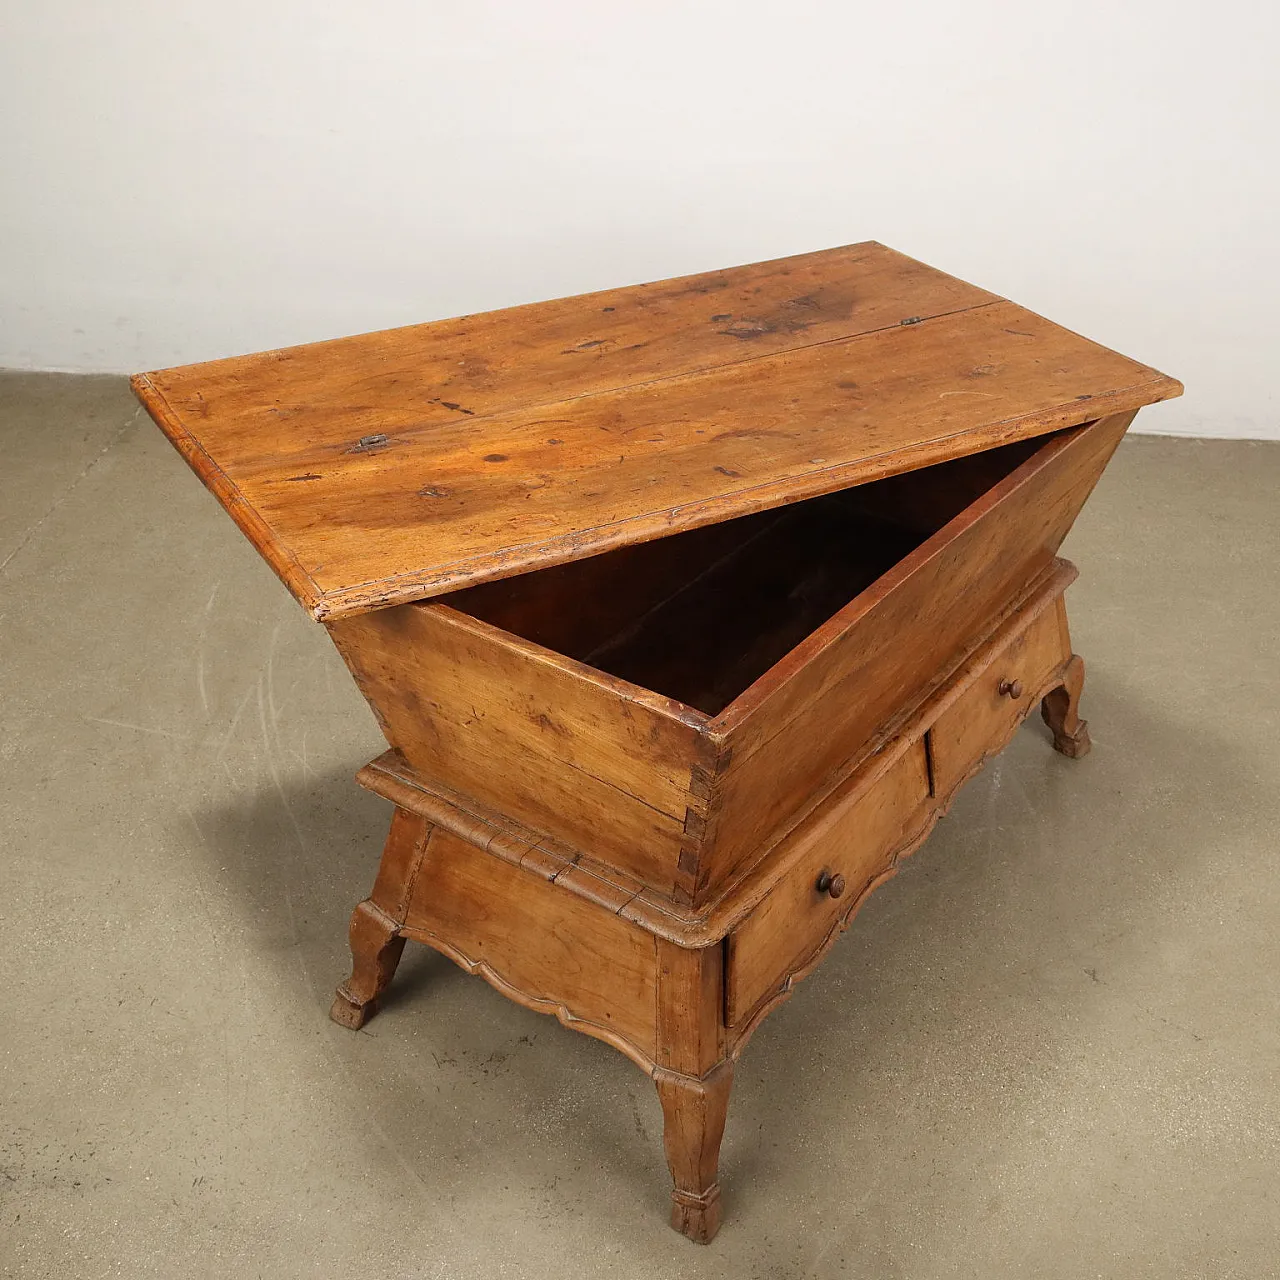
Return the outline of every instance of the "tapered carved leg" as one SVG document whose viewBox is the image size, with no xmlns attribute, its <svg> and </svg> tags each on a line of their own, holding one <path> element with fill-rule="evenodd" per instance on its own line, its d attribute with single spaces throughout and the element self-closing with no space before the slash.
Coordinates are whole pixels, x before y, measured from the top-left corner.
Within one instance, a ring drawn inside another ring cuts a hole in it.
<svg viewBox="0 0 1280 1280">
<path fill-rule="evenodd" d="M 351 1029 L 358 1029 L 376 1012 L 377 1000 L 392 980 L 406 941 L 399 931 L 405 919 L 414 884 L 432 828 L 421 816 L 396 808 L 371 897 L 357 905 L 350 920 L 349 938 L 353 961 L 352 975 L 338 987 L 330 1012 L 332 1020 Z"/>
<path fill-rule="evenodd" d="M 1082 758 L 1092 748 L 1087 725 L 1078 715 L 1084 676 L 1084 662 L 1078 655 L 1072 655 L 1065 669 L 1062 685 L 1048 693 L 1042 700 L 1042 717 L 1053 733 L 1053 746 L 1059 752 L 1073 759 Z"/>
<path fill-rule="evenodd" d="M 654 1077 L 664 1114 L 664 1149 L 673 1180 L 671 1227 L 698 1243 L 707 1243 L 717 1234 L 721 1219 L 720 1189 L 718 1182 L 718 1163 L 732 1082 L 733 1062 L 726 1061 L 705 1077 L 698 1079 L 659 1069 Z"/>
</svg>

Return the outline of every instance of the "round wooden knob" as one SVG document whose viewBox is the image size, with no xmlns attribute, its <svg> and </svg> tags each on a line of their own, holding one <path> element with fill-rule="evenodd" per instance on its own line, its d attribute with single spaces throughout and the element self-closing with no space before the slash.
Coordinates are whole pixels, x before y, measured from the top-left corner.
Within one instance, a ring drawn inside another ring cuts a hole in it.
<svg viewBox="0 0 1280 1280">
<path fill-rule="evenodd" d="M 846 883 L 844 876 L 838 873 L 834 873 L 824 869 L 820 874 L 816 887 L 819 893 L 824 893 L 833 899 L 838 899 L 845 893 Z"/>
<path fill-rule="evenodd" d="M 999 693 L 1012 699 L 1016 699 L 1022 696 L 1023 691 L 1023 687 L 1020 681 L 1016 679 L 1012 680 L 1002 679 L 999 685 Z"/>
</svg>

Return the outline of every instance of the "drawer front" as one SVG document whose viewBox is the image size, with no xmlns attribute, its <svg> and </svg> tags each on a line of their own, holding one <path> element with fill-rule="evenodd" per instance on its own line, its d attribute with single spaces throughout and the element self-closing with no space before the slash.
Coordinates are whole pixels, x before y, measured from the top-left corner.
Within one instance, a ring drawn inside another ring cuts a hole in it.
<svg viewBox="0 0 1280 1280">
<path fill-rule="evenodd" d="M 975 682 L 936 721 L 928 734 L 936 796 L 945 800 L 988 753 L 999 750 L 1034 704 L 1053 672 L 1071 656 L 1060 597 L 986 665 Z"/>
<path fill-rule="evenodd" d="M 891 865 L 895 851 L 922 823 L 929 794 L 927 765 L 923 741 L 916 741 L 870 789 L 818 811 L 793 838 L 802 841 L 806 850 L 789 874 L 774 889 L 730 935 L 726 992 L 726 1021 L 731 1027 L 740 1024 L 761 1002 L 814 957 L 840 921 L 854 907 L 866 886 Z M 838 898 L 818 885 L 823 874 L 844 878 Z"/>
</svg>

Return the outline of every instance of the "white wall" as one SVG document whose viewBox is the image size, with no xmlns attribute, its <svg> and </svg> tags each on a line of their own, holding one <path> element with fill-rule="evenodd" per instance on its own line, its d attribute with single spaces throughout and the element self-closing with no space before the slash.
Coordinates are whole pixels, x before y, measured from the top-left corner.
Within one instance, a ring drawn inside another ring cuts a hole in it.
<svg viewBox="0 0 1280 1280">
<path fill-rule="evenodd" d="M 874 238 L 984 285 L 1185 380 L 1186 398 L 1145 412 L 1147 430 L 1280 437 L 1276 392 L 1280 6 L 1265 0 L 953 0 L 630 3 L 601 0 L 252 0 L 7 0 L 0 37 L 0 366 L 120 371 L 151 368 Z"/>
</svg>

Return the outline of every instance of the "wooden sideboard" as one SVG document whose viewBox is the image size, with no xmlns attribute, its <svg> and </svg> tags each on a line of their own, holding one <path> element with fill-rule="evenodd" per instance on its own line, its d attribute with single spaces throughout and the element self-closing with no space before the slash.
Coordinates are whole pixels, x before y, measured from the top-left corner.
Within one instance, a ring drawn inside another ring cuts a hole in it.
<svg viewBox="0 0 1280 1280">
<path fill-rule="evenodd" d="M 353 1028 L 371 1016 L 408 939 L 432 946 L 516 1001 L 614 1045 L 653 1077 L 662 1103 L 676 1229 L 707 1242 L 719 1227 L 718 1157 L 735 1061 L 759 1022 L 814 968 L 864 900 L 926 836 L 957 790 L 1039 704 L 1059 752 L 1079 757 L 1090 745 L 1079 710 L 1084 665 L 1070 645 L 1063 594 L 1076 572 L 1056 552 L 1138 408 L 1180 393 L 1178 383 L 986 292 L 873 243 L 718 272 L 138 376 L 133 385 L 148 410 L 303 605 L 327 626 L 391 748 L 357 776 L 395 807 L 374 890 L 351 917 L 352 974 L 338 989 L 331 1016 Z"/>
</svg>

